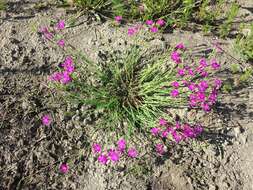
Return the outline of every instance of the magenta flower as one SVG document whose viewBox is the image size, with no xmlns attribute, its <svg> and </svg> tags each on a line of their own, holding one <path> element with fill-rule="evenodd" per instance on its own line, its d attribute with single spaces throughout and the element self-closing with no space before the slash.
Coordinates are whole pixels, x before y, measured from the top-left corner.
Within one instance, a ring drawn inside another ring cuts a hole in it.
<svg viewBox="0 0 253 190">
<path fill-rule="evenodd" d="M 172 131 L 171 133 L 174 140 L 178 143 L 182 140 L 182 136 L 175 131 Z"/>
<path fill-rule="evenodd" d="M 223 82 L 219 79 L 215 79 L 214 81 L 215 87 L 215 89 L 219 89 L 221 87 L 222 83 Z"/>
<path fill-rule="evenodd" d="M 152 135 L 156 136 L 156 134 L 157 136 L 160 131 L 160 128 L 152 128 L 151 131 Z"/>
<path fill-rule="evenodd" d="M 176 88 L 180 87 L 179 86 L 179 83 L 176 81 L 175 81 L 171 83 L 172 86 Z"/>
<path fill-rule="evenodd" d="M 208 72 L 203 70 L 204 71 L 201 71 L 200 75 L 203 77 L 207 77 L 209 75 Z"/>
<path fill-rule="evenodd" d="M 177 44 L 175 48 L 178 49 L 183 49 L 181 50 L 185 49 L 185 45 L 182 43 L 178 43 L 180 44 Z"/>
<path fill-rule="evenodd" d="M 57 43 L 59 46 L 63 48 L 65 46 L 65 42 L 64 39 L 60 39 Z"/>
<path fill-rule="evenodd" d="M 65 59 L 63 66 L 66 64 L 67 65 L 72 65 L 73 64 L 73 60 L 71 56 L 67 56 Z"/>
<path fill-rule="evenodd" d="M 164 154 L 165 150 L 165 146 L 162 144 L 156 144 L 155 148 L 156 152 L 160 155 Z"/>
<path fill-rule="evenodd" d="M 60 82 L 63 84 L 67 84 L 72 81 L 72 79 L 68 72 L 67 73 L 66 71 L 62 73 L 62 78 Z"/>
<path fill-rule="evenodd" d="M 190 101 L 189 99 L 189 103 L 191 107 L 195 107 L 197 104 L 197 99 L 196 95 L 192 94 L 189 96 Z"/>
<path fill-rule="evenodd" d="M 108 153 L 108 155 L 110 158 L 112 162 L 118 162 L 120 158 L 120 155 L 116 150 L 110 149 Z"/>
<path fill-rule="evenodd" d="M 59 82 L 61 81 L 62 77 L 63 76 L 61 72 L 56 72 L 52 74 L 49 78 L 49 80 Z"/>
<path fill-rule="evenodd" d="M 188 138 L 195 138 L 196 136 L 195 132 L 194 131 L 189 125 L 185 124 L 183 130 L 183 135 Z"/>
<path fill-rule="evenodd" d="M 205 95 L 206 94 L 202 92 L 198 92 L 197 95 L 198 100 L 202 102 L 204 102 L 206 97 Z"/>
<path fill-rule="evenodd" d="M 215 70 L 219 69 L 220 67 L 220 63 L 219 65 L 215 59 L 214 59 L 212 60 L 211 61 L 211 67 Z"/>
<path fill-rule="evenodd" d="M 150 30 L 153 34 L 154 33 L 158 32 L 158 28 L 156 27 L 151 27 Z"/>
<path fill-rule="evenodd" d="M 100 153 L 102 149 L 100 144 L 94 143 L 96 144 L 93 144 L 92 148 L 94 153 Z"/>
<path fill-rule="evenodd" d="M 40 31 L 47 40 L 48 38 L 48 40 L 53 38 L 53 33 L 49 32 L 48 28 L 46 27 L 44 27 L 40 29 Z"/>
<path fill-rule="evenodd" d="M 132 36 L 137 32 L 135 28 L 129 28 L 128 31 L 128 35 L 131 36 Z"/>
<path fill-rule="evenodd" d="M 207 82 L 207 81 L 204 80 L 200 82 L 198 86 L 199 90 L 202 92 L 206 91 L 206 90 L 209 86 Z"/>
<path fill-rule="evenodd" d="M 115 16 L 115 20 L 118 24 L 119 23 L 122 21 L 122 16 Z"/>
<path fill-rule="evenodd" d="M 73 73 L 75 68 L 73 63 L 73 59 L 69 56 L 67 57 L 66 58 L 63 64 L 62 65 L 67 73 L 71 74 L 72 73 Z"/>
<path fill-rule="evenodd" d="M 189 90 L 194 91 L 196 87 L 196 84 L 194 83 L 190 83 L 188 86 Z"/>
<path fill-rule="evenodd" d="M 122 152 L 123 151 L 125 150 L 126 146 L 126 141 L 124 139 L 120 139 L 117 143 L 118 147 L 118 150 Z"/>
<path fill-rule="evenodd" d="M 65 24 L 64 20 L 61 20 L 57 23 L 56 28 L 56 29 L 61 30 L 63 30 L 65 28 Z"/>
<path fill-rule="evenodd" d="M 46 116 L 45 114 L 42 118 L 42 124 L 46 126 L 49 126 L 51 124 L 52 120 L 51 116 L 48 114 Z"/>
<path fill-rule="evenodd" d="M 197 136 L 203 132 L 203 127 L 199 125 L 199 126 L 194 127 L 194 130 L 193 128 L 195 135 L 196 133 L 196 137 Z"/>
<path fill-rule="evenodd" d="M 161 137 L 163 138 L 167 138 L 167 137 L 169 133 L 169 131 L 167 129 L 165 130 L 161 133 Z"/>
<path fill-rule="evenodd" d="M 178 64 L 181 63 L 181 59 L 180 55 L 177 51 L 173 51 L 171 54 L 171 58 L 174 62 Z"/>
<path fill-rule="evenodd" d="M 208 64 L 205 58 L 201 58 L 199 62 L 201 67 L 205 68 L 206 66 L 207 68 Z"/>
<path fill-rule="evenodd" d="M 185 70 L 183 69 L 178 69 L 178 73 L 180 76 L 184 76 L 185 74 Z"/>
<path fill-rule="evenodd" d="M 64 173 L 65 174 L 68 172 L 69 168 L 70 167 L 66 164 L 68 163 L 62 163 L 59 168 L 60 172 Z"/>
<path fill-rule="evenodd" d="M 177 97 L 179 95 L 179 91 L 176 89 L 175 89 L 171 91 L 171 96 L 173 97 Z"/>
<path fill-rule="evenodd" d="M 209 95 L 208 100 L 209 101 L 211 105 L 215 103 L 217 99 L 217 91 L 216 90 L 212 90 L 211 94 Z"/>
<path fill-rule="evenodd" d="M 98 160 L 101 164 L 106 165 L 108 161 L 108 157 L 106 155 L 102 154 L 100 156 L 99 154 Z"/>
<path fill-rule="evenodd" d="M 146 23 L 148 25 L 153 25 L 153 21 L 151 20 L 147 20 Z"/>
<path fill-rule="evenodd" d="M 195 75 L 192 69 L 188 69 L 188 73 L 190 76 L 194 76 Z"/>
<path fill-rule="evenodd" d="M 136 158 L 138 155 L 138 153 L 136 149 L 135 148 L 131 148 L 129 149 L 128 150 L 128 156 L 132 158 Z"/>
<path fill-rule="evenodd" d="M 156 24 L 160 26 L 161 27 L 165 25 L 165 21 L 162 19 L 158 19 L 160 20 L 157 20 Z"/>
<path fill-rule="evenodd" d="M 165 118 L 160 118 L 162 119 L 159 119 L 159 125 L 164 126 L 168 125 L 167 124 L 167 120 L 163 119 Z"/>
<path fill-rule="evenodd" d="M 205 112 L 209 112 L 211 110 L 209 105 L 206 103 L 202 103 L 201 108 L 202 106 L 202 108 Z"/>
</svg>

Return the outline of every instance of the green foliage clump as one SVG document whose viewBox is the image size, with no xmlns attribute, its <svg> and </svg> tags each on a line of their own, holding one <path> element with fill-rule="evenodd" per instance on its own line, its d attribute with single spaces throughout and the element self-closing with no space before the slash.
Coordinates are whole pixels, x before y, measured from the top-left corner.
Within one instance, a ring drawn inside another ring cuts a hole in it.
<svg viewBox="0 0 253 190">
<path fill-rule="evenodd" d="M 221 27 L 219 29 L 220 36 L 224 38 L 224 37 L 228 36 L 229 32 L 231 31 L 232 25 L 233 22 L 238 13 L 239 9 L 239 5 L 235 3 L 232 3 L 232 4 L 229 10 L 226 15 L 226 18 L 223 24 L 219 26 Z"/>
<path fill-rule="evenodd" d="M 238 35 L 236 41 L 235 46 L 237 50 L 245 60 L 253 61 L 253 23 L 250 28 L 250 31 L 249 35 L 246 36 L 242 35 Z"/>
<path fill-rule="evenodd" d="M 127 121 L 129 128 L 128 127 L 130 133 L 134 127 L 139 126 L 150 128 L 156 124 L 158 118 L 162 117 L 167 118 L 164 109 L 165 107 L 186 105 L 187 99 L 180 98 L 176 99 L 170 96 L 171 86 L 172 81 L 177 80 L 174 68 L 166 56 L 157 57 L 150 60 L 143 59 L 143 53 L 137 47 L 133 47 L 123 55 L 115 55 L 106 63 L 97 64 L 89 60 L 84 56 L 82 58 L 85 64 L 80 65 L 79 71 L 80 75 L 73 77 L 73 80 L 69 87 L 65 91 L 70 100 L 90 105 L 101 114 L 101 126 L 107 126 L 114 127 Z M 170 66 L 166 66 L 166 62 L 170 64 Z"/>
<path fill-rule="evenodd" d="M 7 5 L 6 6 L 6 1 L 4 0 L 0 0 L 0 11 L 3 10 L 5 10 Z"/>
</svg>

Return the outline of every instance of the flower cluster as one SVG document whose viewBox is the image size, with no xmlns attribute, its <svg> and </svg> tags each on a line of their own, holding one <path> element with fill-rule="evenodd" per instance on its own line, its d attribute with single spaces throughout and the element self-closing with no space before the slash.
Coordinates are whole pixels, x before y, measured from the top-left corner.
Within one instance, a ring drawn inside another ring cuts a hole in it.
<svg viewBox="0 0 253 190">
<path fill-rule="evenodd" d="M 150 131 L 153 136 L 159 137 L 163 139 L 168 139 L 173 140 L 177 143 L 178 143 L 183 140 L 186 141 L 187 139 L 191 139 L 195 138 L 200 134 L 202 133 L 203 129 L 203 127 L 199 125 L 192 126 L 186 123 L 187 124 L 180 124 L 177 120 L 175 125 L 172 124 L 163 118 L 162 117 L 159 121 L 159 126 L 157 127 L 151 128 L 151 130 Z M 161 144 L 157 144 L 156 147 L 156 152 L 159 154 L 163 154 L 165 151 L 165 146 Z"/>
<path fill-rule="evenodd" d="M 155 22 L 152 20 L 148 20 L 144 23 L 148 26 L 148 30 L 152 33 L 157 33 L 159 30 L 159 28 L 164 27 L 166 23 L 165 22 L 163 19 L 160 19 Z M 131 36 L 135 35 L 140 29 L 144 28 L 143 25 L 139 25 L 132 27 L 128 28 L 128 35 Z"/>
<path fill-rule="evenodd" d="M 182 61 L 182 52 L 186 49 L 183 43 L 181 43 L 176 46 L 174 51 L 171 54 L 171 58 L 177 65 L 177 73 L 178 77 L 185 79 L 181 81 L 173 81 L 171 84 L 172 89 L 170 95 L 174 98 L 178 97 L 180 94 L 179 88 L 183 89 L 187 89 L 187 93 L 185 92 L 183 94 L 188 94 L 189 106 L 192 108 L 200 107 L 207 112 L 211 110 L 211 106 L 215 104 L 217 100 L 218 91 L 221 86 L 222 82 L 220 79 L 207 79 L 210 72 L 220 69 L 220 64 L 214 59 L 209 60 L 208 62 L 205 58 L 201 58 L 197 64 L 193 63 L 193 65 L 185 64 Z"/>
<path fill-rule="evenodd" d="M 61 72 L 56 72 L 52 74 L 49 78 L 49 80 L 61 83 L 62 84 L 67 84 L 72 81 L 71 74 L 74 72 L 75 68 L 73 60 L 71 56 L 67 56 L 64 62 L 61 66 L 64 70 Z"/>
<path fill-rule="evenodd" d="M 42 27 L 40 30 L 40 34 L 41 32 L 42 34 L 45 38 L 45 39 L 50 40 L 52 40 L 57 33 L 62 30 L 65 29 L 65 21 L 61 20 L 59 21 L 58 21 L 54 27 L 50 28 L 46 27 Z M 57 41 L 57 45 L 63 48 L 65 45 L 65 40 L 63 39 L 58 39 Z"/>
<path fill-rule="evenodd" d="M 126 151 L 126 141 L 123 139 L 119 139 L 117 143 L 117 147 L 112 149 L 110 149 L 106 152 L 108 153 L 102 153 L 102 148 L 100 144 L 96 143 L 94 143 L 92 147 L 93 151 L 94 154 L 98 155 L 98 159 L 97 157 L 98 162 L 104 165 L 108 164 L 111 160 L 112 163 L 115 163 L 119 161 L 122 156 L 126 153 L 130 158 L 136 158 L 138 155 L 138 153 L 136 149 L 132 147 L 130 148 Z"/>
</svg>

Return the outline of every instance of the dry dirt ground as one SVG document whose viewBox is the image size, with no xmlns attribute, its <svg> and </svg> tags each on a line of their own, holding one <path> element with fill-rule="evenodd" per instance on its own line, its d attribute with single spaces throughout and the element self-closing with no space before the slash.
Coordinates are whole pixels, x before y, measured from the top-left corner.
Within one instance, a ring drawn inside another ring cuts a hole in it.
<svg viewBox="0 0 253 190">
<path fill-rule="evenodd" d="M 171 155 L 165 158 L 152 158 L 148 160 L 143 160 L 143 165 L 132 165 L 137 171 L 131 171 L 127 170 L 128 162 L 116 167 L 102 167 L 91 157 L 86 154 L 84 142 L 90 140 L 85 126 L 92 122 L 90 116 L 82 115 L 82 111 L 87 108 L 77 105 L 71 106 L 63 104 L 55 103 L 53 96 L 46 86 L 47 76 L 52 73 L 63 59 L 65 54 L 59 49 L 48 45 L 37 32 L 38 27 L 49 23 L 50 18 L 60 16 L 67 18 L 73 16 L 61 9 L 54 8 L 38 10 L 34 8 L 34 1 L 10 1 L 8 11 L 1 13 L 0 24 L 0 176 L 0 189 L 43 189 L 118 190 L 140 190 L 144 189 L 165 190 L 207 189 L 212 190 L 253 190 L 253 83 L 237 87 L 230 93 L 222 93 L 219 104 L 215 110 L 209 114 L 187 112 L 183 109 L 181 114 L 193 120 L 199 121 L 209 129 L 203 136 L 202 140 L 192 146 L 175 146 Z M 110 25 L 109 21 L 102 23 L 94 21 L 87 16 L 82 16 L 77 20 L 80 24 L 65 31 L 66 41 L 82 51 L 86 52 L 94 59 L 98 59 L 110 49 L 117 49 L 126 48 L 129 41 L 124 37 L 127 29 L 126 25 L 116 29 Z M 151 51 L 161 51 L 170 46 L 182 41 L 194 49 L 195 56 L 200 56 L 206 52 L 213 37 L 204 35 L 200 32 L 181 31 L 177 30 L 172 33 L 157 35 L 154 39 L 149 39 L 151 46 Z M 52 127 L 41 126 L 40 118 L 45 113 L 52 113 L 54 117 L 54 123 Z M 224 49 L 235 57 L 240 58 L 233 51 L 233 39 L 220 40 Z M 237 61 L 224 53 L 219 59 L 224 70 Z M 252 3 L 242 1 L 241 14 L 248 14 L 247 19 L 252 19 Z M 61 174 L 58 169 L 59 163 L 65 161 L 72 162 L 72 167 L 67 175 Z M 227 71 L 218 74 L 225 80 L 233 78 L 232 74 Z M 242 67 L 249 67 L 252 63 L 241 62 Z M 68 117 L 63 113 L 70 110 L 73 114 Z M 77 151 L 81 156 L 72 157 Z"/>
</svg>

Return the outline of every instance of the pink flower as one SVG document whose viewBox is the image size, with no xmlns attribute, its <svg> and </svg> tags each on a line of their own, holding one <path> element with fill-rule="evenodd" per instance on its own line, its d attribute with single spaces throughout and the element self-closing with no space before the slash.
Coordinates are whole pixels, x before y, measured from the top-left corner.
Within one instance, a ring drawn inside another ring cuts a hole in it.
<svg viewBox="0 0 253 190">
<path fill-rule="evenodd" d="M 185 70 L 183 69 L 178 69 L 178 73 L 180 76 L 184 76 L 185 74 Z"/>
<path fill-rule="evenodd" d="M 56 29 L 61 30 L 65 28 L 65 24 L 64 20 L 61 20 L 57 23 L 56 28 Z"/>
<path fill-rule="evenodd" d="M 195 135 L 196 133 L 196 137 L 197 136 L 203 132 L 203 127 L 199 125 L 199 126 L 194 127 L 194 130 L 193 128 Z"/>
<path fill-rule="evenodd" d="M 164 126 L 168 125 L 167 124 L 167 120 L 163 119 L 165 118 L 160 118 L 162 119 L 159 119 L 159 125 Z"/>
<path fill-rule="evenodd" d="M 156 27 L 151 27 L 150 30 L 153 34 L 154 33 L 158 32 L 158 28 Z"/>
<path fill-rule="evenodd" d="M 123 151 L 125 150 L 126 146 L 126 141 L 124 139 L 120 139 L 117 143 L 118 147 L 118 150 L 122 152 Z"/>
<path fill-rule="evenodd" d="M 165 25 L 165 21 L 162 19 L 158 19 L 160 20 L 157 20 L 156 24 L 160 26 L 161 27 Z"/>
<path fill-rule="evenodd" d="M 177 44 L 175 48 L 178 49 L 183 49 L 181 50 L 185 49 L 185 45 L 182 43 L 178 43 L 180 44 Z"/>
<path fill-rule="evenodd" d="M 211 67 L 215 70 L 219 69 L 220 67 L 220 63 L 219 65 L 215 59 L 214 59 L 212 60 L 211 61 Z"/>
<path fill-rule="evenodd" d="M 190 76 L 194 76 L 194 73 L 192 69 L 188 69 L 188 73 Z"/>
<path fill-rule="evenodd" d="M 62 73 L 62 78 L 60 82 L 63 84 L 67 84 L 72 81 L 72 79 L 68 72 L 67 73 L 66 71 Z"/>
<path fill-rule="evenodd" d="M 60 82 L 60 81 L 62 78 L 62 73 L 60 72 L 56 72 L 52 74 L 49 78 L 49 80 L 53 81 Z"/>
<path fill-rule="evenodd" d="M 132 36 L 137 32 L 135 28 L 129 28 L 128 31 L 128 35 L 131 36 Z"/>
<path fill-rule="evenodd" d="M 51 124 L 52 120 L 51 116 L 48 114 L 46 116 L 45 114 L 42 118 L 42 124 L 46 126 L 49 126 Z"/>
<path fill-rule="evenodd" d="M 136 158 L 138 155 L 138 153 L 136 149 L 135 148 L 131 148 L 129 149 L 128 150 L 128 156 L 132 158 Z"/>
<path fill-rule="evenodd" d="M 204 92 L 209 86 L 207 82 L 207 81 L 204 80 L 200 82 L 198 86 L 198 87 L 201 92 Z"/>
<path fill-rule="evenodd" d="M 94 144 L 93 144 L 92 148 L 94 153 L 100 153 L 102 149 L 101 150 L 101 145 L 96 143 Z"/>
<path fill-rule="evenodd" d="M 40 29 L 40 31 L 47 40 L 48 38 L 48 40 L 53 38 L 53 33 L 49 32 L 48 28 L 46 27 L 44 27 Z"/>
<path fill-rule="evenodd" d="M 222 83 L 223 82 L 219 79 L 215 79 L 214 81 L 215 87 L 215 89 L 219 89 L 221 87 Z"/>
<path fill-rule="evenodd" d="M 175 131 L 172 131 L 171 133 L 174 140 L 178 143 L 182 140 L 182 136 Z"/>
<path fill-rule="evenodd" d="M 211 105 L 215 103 L 217 99 L 217 94 L 216 90 L 212 90 L 211 94 L 209 95 L 208 100 L 209 101 Z"/>
<path fill-rule="evenodd" d="M 108 161 L 108 159 L 106 155 L 102 154 L 100 156 L 99 154 L 98 160 L 101 164 L 106 165 Z"/>
<path fill-rule="evenodd" d="M 152 135 L 156 136 L 156 134 L 157 136 L 160 130 L 160 128 L 152 128 L 151 131 Z"/>
<path fill-rule="evenodd" d="M 59 46 L 63 48 L 65 46 L 65 42 L 64 39 L 60 39 L 57 43 Z"/>
<path fill-rule="evenodd" d="M 191 107 L 195 107 L 197 104 L 197 99 L 196 95 L 192 94 L 189 96 L 190 101 L 189 99 L 189 103 Z"/>
<path fill-rule="evenodd" d="M 207 71 L 203 71 L 199 74 L 203 77 L 207 77 L 209 75 Z"/>
<path fill-rule="evenodd" d="M 179 83 L 175 81 L 171 83 L 172 86 L 176 88 L 180 87 L 179 86 Z"/>
<path fill-rule="evenodd" d="M 66 164 L 68 163 L 62 163 L 59 168 L 60 172 L 64 173 L 64 174 L 68 172 L 69 168 L 70 167 Z"/>
<path fill-rule="evenodd" d="M 153 25 L 153 21 L 151 20 L 147 20 L 146 23 L 148 25 Z"/>
<path fill-rule="evenodd" d="M 201 67 L 205 68 L 206 66 L 207 68 L 208 64 L 205 58 L 201 58 L 199 62 Z"/>
<path fill-rule="evenodd" d="M 65 61 L 62 65 L 67 73 L 71 74 L 72 73 L 73 73 L 75 68 L 73 63 L 73 59 L 69 56 L 67 57 L 66 57 Z"/>
<path fill-rule="evenodd" d="M 179 91 L 176 89 L 175 89 L 171 91 L 171 96 L 173 97 L 177 97 L 179 95 Z"/>
<path fill-rule="evenodd" d="M 178 64 L 182 62 L 181 61 L 180 55 L 177 51 L 173 51 L 171 54 L 171 58 L 174 62 Z"/>
<path fill-rule="evenodd" d="M 115 16 L 115 21 L 118 23 L 120 23 L 122 19 L 122 16 Z"/>
<path fill-rule="evenodd" d="M 206 103 L 202 103 L 201 108 L 202 106 L 202 108 L 205 112 L 209 112 L 210 110 L 210 106 Z"/>
<path fill-rule="evenodd" d="M 164 154 L 165 150 L 165 146 L 162 144 L 156 144 L 155 148 L 157 153 L 161 155 Z"/>
<path fill-rule="evenodd" d="M 195 132 L 194 131 L 189 125 L 185 124 L 183 130 L 183 135 L 186 137 L 191 138 L 195 138 L 196 136 Z"/>
<path fill-rule="evenodd" d="M 163 131 L 161 135 L 162 138 L 167 138 L 167 137 L 169 133 L 169 131 L 167 129 Z"/>
<path fill-rule="evenodd" d="M 206 97 L 205 98 L 205 93 L 201 92 L 198 92 L 197 95 L 198 100 L 202 102 L 204 102 Z"/>
<path fill-rule="evenodd" d="M 194 91 L 196 87 L 196 84 L 194 83 L 190 83 L 188 86 L 189 90 Z"/>
<path fill-rule="evenodd" d="M 112 162 L 116 162 L 119 161 L 120 157 L 120 155 L 116 150 L 110 149 L 108 153 L 108 155 L 110 158 Z"/>
</svg>

